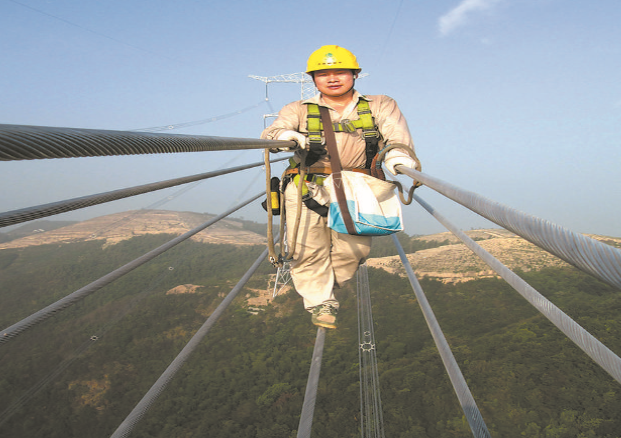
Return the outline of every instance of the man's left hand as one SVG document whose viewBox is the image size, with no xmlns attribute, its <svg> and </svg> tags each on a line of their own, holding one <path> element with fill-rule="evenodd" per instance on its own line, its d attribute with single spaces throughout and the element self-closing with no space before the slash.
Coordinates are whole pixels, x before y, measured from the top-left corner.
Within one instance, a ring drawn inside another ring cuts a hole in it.
<svg viewBox="0 0 621 438">
<path fill-rule="evenodd" d="M 388 152 L 384 160 L 384 164 L 389 172 L 394 175 L 400 173 L 396 170 L 396 166 L 400 165 L 406 167 L 413 169 L 417 169 L 416 168 L 418 164 L 414 159 L 395 150 Z"/>
</svg>

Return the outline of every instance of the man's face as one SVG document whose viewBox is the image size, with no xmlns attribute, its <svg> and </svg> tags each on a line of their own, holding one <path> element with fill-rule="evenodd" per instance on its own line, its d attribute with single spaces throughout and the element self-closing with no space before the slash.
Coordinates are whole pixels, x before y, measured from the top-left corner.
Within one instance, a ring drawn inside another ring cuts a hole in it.
<svg viewBox="0 0 621 438">
<path fill-rule="evenodd" d="M 314 83 L 318 90 L 323 94 L 330 97 L 337 97 L 345 95 L 353 89 L 355 76 L 351 70 L 345 69 L 327 69 L 314 72 Z"/>
</svg>

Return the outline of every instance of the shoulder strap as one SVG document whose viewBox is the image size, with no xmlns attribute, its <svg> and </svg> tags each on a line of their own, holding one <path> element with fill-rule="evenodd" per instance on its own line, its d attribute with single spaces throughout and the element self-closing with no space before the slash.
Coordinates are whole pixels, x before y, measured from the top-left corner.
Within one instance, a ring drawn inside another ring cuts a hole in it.
<svg viewBox="0 0 621 438">
<path fill-rule="evenodd" d="M 341 215 L 344 223 L 349 234 L 356 235 L 355 227 L 347 203 L 342 180 L 342 170 L 334 133 L 328 109 L 324 107 L 319 108 L 323 124 L 326 128 L 324 131 L 332 169 L 333 186 L 335 191 Z"/>
<path fill-rule="evenodd" d="M 368 101 L 360 98 L 357 108 L 359 117 L 362 122 L 363 133 L 366 145 L 365 154 L 366 152 L 366 159 L 365 168 L 370 169 L 374 158 L 377 154 L 379 149 L 379 139 L 380 137 L 379 132 L 376 127 L 374 119 L 372 115 Z"/>
<path fill-rule="evenodd" d="M 321 144 L 322 139 L 322 135 L 321 135 L 323 128 L 321 121 L 320 111 L 318 105 L 310 102 L 307 106 L 307 122 L 308 138 L 311 143 L 317 143 Z"/>
</svg>

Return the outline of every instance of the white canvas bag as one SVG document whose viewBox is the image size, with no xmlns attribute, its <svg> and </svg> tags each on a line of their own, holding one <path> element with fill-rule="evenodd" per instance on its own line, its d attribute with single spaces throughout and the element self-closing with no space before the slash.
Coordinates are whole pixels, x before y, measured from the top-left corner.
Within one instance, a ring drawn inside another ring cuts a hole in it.
<svg viewBox="0 0 621 438">
<path fill-rule="evenodd" d="M 381 180 L 363 173 L 350 171 L 341 172 L 348 209 L 353 220 L 357 235 L 387 235 L 403 230 L 403 225 L 401 204 L 395 191 L 396 187 L 393 183 Z M 323 187 L 328 191 L 329 199 L 328 226 L 338 232 L 348 234 L 347 229 L 343 221 L 334 187 L 334 181 L 331 174 L 323 183 Z"/>
</svg>

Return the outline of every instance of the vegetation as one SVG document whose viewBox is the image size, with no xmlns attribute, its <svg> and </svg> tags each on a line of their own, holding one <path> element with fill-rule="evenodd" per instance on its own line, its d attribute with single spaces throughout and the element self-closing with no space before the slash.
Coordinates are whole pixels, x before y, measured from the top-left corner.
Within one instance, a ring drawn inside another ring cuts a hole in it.
<svg viewBox="0 0 621 438">
<path fill-rule="evenodd" d="M 395 234 L 407 255 L 418 251 L 448 245 L 450 244 L 448 240 L 440 241 L 435 240 L 431 241 L 423 240 L 416 237 L 412 237 L 403 232 Z M 385 257 L 399 254 L 397 252 L 391 236 L 374 237 L 372 249 L 370 254 L 370 258 Z"/>
<path fill-rule="evenodd" d="M 0 347 L 0 437 L 109 437 L 264 248 L 205 244 L 187 241 L 59 314 Z M 450 286 L 424 277 L 420 281 L 490 430 L 494 437 L 562 438 L 621 437 L 621 387 L 503 281 L 489 278 Z M 262 438 L 295 438 L 316 331 L 295 292 L 277 298 L 258 315 L 248 313 L 243 291 L 130 435 L 134 438 L 204 436 Z M 386 437 L 457 438 L 472 436 L 407 280 L 381 270 L 369 269 Z M 171 236 L 159 235 L 136 238 L 102 249 L 100 241 L 0 251 L 0 322 L 4 328 L 165 242 Z M 312 436 L 342 438 L 359 436 L 359 407 L 357 322 L 354 285 L 338 290 L 341 307 L 341 326 L 327 334 Z M 520 275 L 619 355 L 621 351 L 620 292 L 574 269 L 549 269 Z M 72 357 L 72 363 L 7 420 L 2 412 L 35 385 Z M 201 285 L 195 294 L 169 295 L 165 292 L 181 284 Z M 253 286 L 266 285 L 272 268 L 266 263 L 253 280 Z"/>
</svg>

